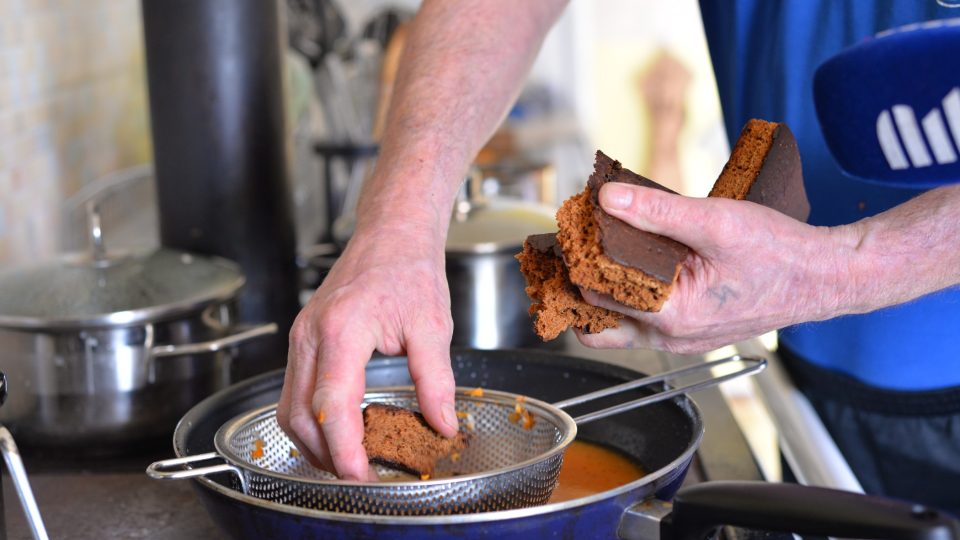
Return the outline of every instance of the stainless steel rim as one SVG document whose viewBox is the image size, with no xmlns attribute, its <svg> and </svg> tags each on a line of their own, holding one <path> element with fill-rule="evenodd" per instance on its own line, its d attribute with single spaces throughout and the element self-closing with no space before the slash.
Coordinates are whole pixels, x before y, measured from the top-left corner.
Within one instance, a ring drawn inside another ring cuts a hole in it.
<svg viewBox="0 0 960 540">
<path fill-rule="evenodd" d="M 536 408 L 537 414 L 548 415 L 560 425 L 565 433 L 563 438 L 549 451 L 510 466 L 481 473 L 466 474 L 452 478 L 410 482 L 377 482 L 376 487 L 388 488 L 415 484 L 420 486 L 465 484 L 513 472 L 549 459 L 564 451 L 577 436 L 577 425 L 569 414 L 542 401 L 532 398 L 526 398 L 524 406 Z M 221 457 L 231 464 L 244 470 L 278 479 L 312 485 L 352 487 L 369 487 L 371 483 L 354 481 L 313 479 L 294 476 L 276 472 L 251 464 L 234 453 L 227 442 L 238 429 L 260 417 L 274 413 L 277 404 L 269 404 L 239 416 L 225 424 L 215 435 L 214 446 Z M 365 401 L 372 402 L 385 397 L 415 395 L 413 388 L 408 386 L 400 387 L 382 387 L 365 395 Z M 512 401 L 518 394 L 491 390 L 484 390 L 484 397 L 474 399 L 493 403 L 498 399 Z M 458 393 L 470 392 L 469 388 L 457 387 Z"/>
<path fill-rule="evenodd" d="M 128 326 L 172 318 L 201 309 L 213 303 L 232 299 L 245 284 L 246 280 L 237 264 L 219 257 L 207 257 L 212 262 L 237 273 L 237 279 L 225 285 L 180 301 L 144 308 L 107 313 L 79 318 L 46 318 L 0 315 L 0 328 L 34 331 L 78 330 L 99 327 L 109 327 Z"/>
</svg>

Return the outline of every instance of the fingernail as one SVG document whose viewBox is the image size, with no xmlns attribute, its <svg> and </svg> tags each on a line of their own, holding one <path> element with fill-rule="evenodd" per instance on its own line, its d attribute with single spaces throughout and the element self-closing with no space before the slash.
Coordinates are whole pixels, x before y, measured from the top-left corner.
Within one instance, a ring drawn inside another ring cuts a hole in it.
<svg viewBox="0 0 960 540">
<path fill-rule="evenodd" d="M 455 430 L 459 429 L 459 427 L 454 406 L 452 402 L 446 402 L 441 407 L 441 414 L 443 422 L 450 427 Z"/>
<path fill-rule="evenodd" d="M 599 196 L 600 203 L 605 209 L 612 210 L 622 210 L 629 207 L 633 199 L 633 190 L 627 186 L 616 182 L 610 182 L 602 187 Z"/>
</svg>

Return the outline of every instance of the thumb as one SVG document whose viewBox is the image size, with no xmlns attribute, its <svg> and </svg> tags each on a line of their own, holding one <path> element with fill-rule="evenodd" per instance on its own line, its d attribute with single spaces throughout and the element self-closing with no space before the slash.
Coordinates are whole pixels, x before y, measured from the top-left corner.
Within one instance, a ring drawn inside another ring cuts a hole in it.
<svg viewBox="0 0 960 540">
<path fill-rule="evenodd" d="M 599 201 L 602 208 L 609 214 L 638 229 L 668 237 L 689 246 L 702 245 L 705 240 L 712 237 L 708 205 L 714 201 L 683 196 L 656 189 L 630 185 L 618 182 L 611 182 L 602 186 L 599 193 Z"/>
</svg>

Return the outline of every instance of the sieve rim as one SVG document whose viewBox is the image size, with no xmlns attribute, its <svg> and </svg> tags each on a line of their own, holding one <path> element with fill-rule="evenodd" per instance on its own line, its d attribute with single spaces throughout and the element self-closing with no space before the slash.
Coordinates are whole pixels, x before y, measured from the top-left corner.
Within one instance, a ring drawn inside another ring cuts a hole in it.
<svg viewBox="0 0 960 540">
<path fill-rule="evenodd" d="M 293 475 L 274 471 L 249 462 L 231 450 L 229 442 L 232 434 L 250 424 L 276 415 L 277 403 L 268 404 L 239 415 L 224 423 L 215 434 L 214 447 L 222 459 L 248 473 L 252 473 L 284 481 L 317 486 L 344 487 L 362 487 L 368 489 L 387 489 L 396 487 L 454 485 L 483 480 L 502 475 L 513 473 L 546 461 L 564 452 L 577 436 L 577 425 L 568 413 L 544 401 L 510 392 L 483 389 L 483 396 L 473 396 L 469 394 L 474 388 L 457 386 L 455 394 L 458 398 L 462 397 L 469 401 L 491 403 L 502 406 L 515 403 L 518 397 L 522 397 L 525 408 L 534 414 L 553 419 L 562 436 L 549 450 L 517 463 L 487 471 L 435 479 L 421 480 L 374 482 L 334 479 L 326 480 Z M 365 393 L 363 403 L 368 404 L 376 401 L 372 397 L 389 398 L 409 396 L 416 397 L 415 388 L 410 385 L 378 387 Z"/>
<path fill-rule="evenodd" d="M 687 395 L 680 399 L 692 412 L 693 437 L 683 452 L 668 464 L 636 480 L 613 489 L 580 498 L 531 507 L 464 514 L 417 516 L 397 516 L 347 513 L 306 508 L 257 498 L 204 477 L 194 479 L 199 484 L 229 499 L 263 509 L 314 519 L 330 520 L 334 522 L 361 523 L 380 525 L 419 526 L 449 525 L 463 523 L 484 523 L 531 517 L 569 510 L 628 493 L 644 485 L 654 483 L 691 459 L 699 449 L 705 430 L 701 414 L 694 400 Z M 178 457 L 183 457 L 177 450 Z"/>
</svg>

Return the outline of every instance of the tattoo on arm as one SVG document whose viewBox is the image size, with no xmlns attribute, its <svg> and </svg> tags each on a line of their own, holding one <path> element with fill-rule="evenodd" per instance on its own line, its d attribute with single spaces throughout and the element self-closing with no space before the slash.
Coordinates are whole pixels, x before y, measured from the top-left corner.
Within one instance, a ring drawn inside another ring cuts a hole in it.
<svg viewBox="0 0 960 540">
<path fill-rule="evenodd" d="M 735 299 L 739 297 L 739 294 L 726 284 L 721 286 L 712 288 L 707 291 L 710 296 L 716 299 L 717 303 L 717 308 L 720 308 L 724 306 L 728 299 Z"/>
</svg>

